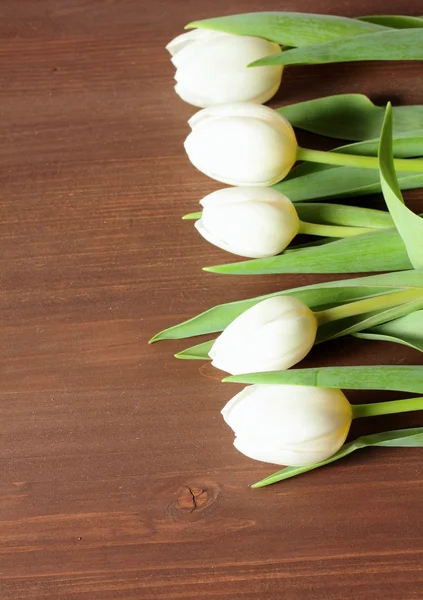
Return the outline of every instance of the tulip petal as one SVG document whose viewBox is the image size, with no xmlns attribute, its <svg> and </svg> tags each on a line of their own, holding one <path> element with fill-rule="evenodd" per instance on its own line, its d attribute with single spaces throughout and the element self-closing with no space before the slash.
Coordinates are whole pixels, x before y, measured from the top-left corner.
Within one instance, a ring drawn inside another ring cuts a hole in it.
<svg viewBox="0 0 423 600">
<path fill-rule="evenodd" d="M 287 135 L 277 119 L 275 127 L 268 119 L 254 118 L 242 116 L 229 116 L 218 118 L 209 114 L 192 121 L 194 129 L 185 142 L 185 148 L 190 160 L 200 171 L 221 182 L 234 185 L 249 185 L 260 186 L 271 185 L 284 178 L 296 161 L 297 145 L 290 136 L 290 129 L 286 127 Z"/>
<path fill-rule="evenodd" d="M 240 452 L 253 459 L 259 461 L 281 465 L 298 466 L 304 466 L 323 461 L 336 453 L 343 444 L 348 434 L 349 428 L 349 424 L 343 427 L 322 437 L 295 444 L 286 445 L 278 444 L 274 441 L 261 438 L 235 438 L 234 445 Z"/>
<path fill-rule="evenodd" d="M 293 297 L 283 296 L 277 296 L 260 302 L 243 313 L 230 324 L 217 339 L 209 354 L 212 359 L 213 366 L 235 375 L 243 373 L 286 369 L 300 361 L 309 352 L 315 341 L 317 329 L 317 321 L 315 315 L 304 303 Z"/>
<path fill-rule="evenodd" d="M 195 29 L 188 32 L 182 34 L 178 36 L 169 42 L 166 46 L 166 50 L 168 50 L 171 55 L 174 56 L 183 49 L 194 42 L 201 40 L 207 39 L 211 39 L 217 35 L 221 35 L 219 33 L 210 30 L 202 29 Z"/>
<path fill-rule="evenodd" d="M 202 217 L 195 223 L 195 227 L 206 240 L 225 250 L 244 257 L 257 258 L 275 255 L 283 251 L 299 231 L 299 219 L 296 211 L 289 199 L 270 188 L 254 187 L 231 188 L 217 191 L 200 201 L 204 208 Z"/>
<path fill-rule="evenodd" d="M 252 385 L 245 388 L 230 401 L 221 412 L 226 422 L 233 430 L 236 436 L 242 438 L 251 436 L 269 440 L 273 443 L 284 446 L 320 439 L 346 426 L 348 431 L 352 418 L 352 412 L 351 405 L 341 390 L 334 388 L 323 388 L 310 386 L 280 385 Z M 316 448 L 322 448 L 322 442 L 316 442 Z"/>
<path fill-rule="evenodd" d="M 172 62 L 177 70 L 175 78 L 181 85 L 174 90 L 186 101 L 196 106 L 205 107 L 236 102 L 264 102 L 272 97 L 279 87 L 283 70 L 282 66 L 253 69 L 246 68 L 248 64 L 266 56 L 278 54 L 281 50 L 279 45 L 257 37 L 241 36 L 203 30 L 195 30 L 177 37 L 168 44 L 167 48 L 172 56 Z"/>
</svg>

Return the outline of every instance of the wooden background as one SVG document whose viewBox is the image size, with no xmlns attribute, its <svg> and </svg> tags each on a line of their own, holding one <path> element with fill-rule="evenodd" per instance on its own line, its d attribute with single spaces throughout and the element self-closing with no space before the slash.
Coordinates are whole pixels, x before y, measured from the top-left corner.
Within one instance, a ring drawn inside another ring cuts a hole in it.
<svg viewBox="0 0 423 600">
<path fill-rule="evenodd" d="M 220 385 L 218 372 L 198 362 L 176 361 L 172 354 L 190 343 L 174 342 L 146 345 L 153 333 L 220 302 L 244 298 L 298 285 L 331 279 L 327 276 L 232 277 L 203 273 L 201 266 L 227 261 L 229 256 L 204 242 L 180 215 L 195 210 L 199 199 L 219 186 L 191 167 L 181 146 L 188 131 L 186 120 L 195 111 L 173 93 L 173 70 L 164 47 L 191 19 L 256 10 L 296 10 L 348 15 L 392 13 L 422 14 L 421 0 L 350 0 L 267 0 L 259 5 L 252 0 L 154 0 L 0 0 L 0 234 L 1 238 L 0 533 L 0 597 L 4 600 L 252 599 L 263 600 L 419 599 L 423 597 L 422 450 L 379 449 L 360 452 L 332 466 L 263 490 L 250 490 L 250 484 L 276 469 L 252 461 L 233 450 L 232 435 L 218 412 L 240 386 Z M 289 68 L 272 106 L 343 92 L 362 92 L 381 102 L 423 103 L 422 63 L 369 63 Z M 421 354 L 401 346 L 344 339 L 316 348 L 303 364 L 422 364 Z M 382 417 L 354 426 L 353 433 L 422 424 L 422 416 Z M 422 210 L 420 190 L 406 194 L 411 206 Z M 373 394 L 374 398 L 389 399 L 398 394 Z M 382 206 L 380 198 L 372 198 L 366 205 Z M 365 401 L 364 395 L 356 392 L 351 399 Z"/>
</svg>

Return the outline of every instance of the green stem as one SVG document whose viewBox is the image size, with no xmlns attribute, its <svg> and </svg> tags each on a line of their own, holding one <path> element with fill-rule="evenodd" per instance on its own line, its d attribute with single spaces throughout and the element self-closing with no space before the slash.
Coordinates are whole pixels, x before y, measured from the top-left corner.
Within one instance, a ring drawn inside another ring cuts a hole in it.
<svg viewBox="0 0 423 600">
<path fill-rule="evenodd" d="M 415 397 L 417 398 L 366 404 L 356 405 L 352 405 L 353 413 L 353 418 L 357 418 L 381 415 L 394 414 L 413 411 L 422 410 L 423 408 L 423 397 Z"/>
<path fill-rule="evenodd" d="M 333 321 L 362 314 L 373 311 L 398 306 L 407 302 L 420 298 L 423 300 L 423 289 L 410 289 L 386 293 L 353 302 L 343 305 L 337 306 L 324 310 L 315 312 L 319 326 Z"/>
<path fill-rule="evenodd" d="M 327 237 L 342 238 L 350 237 L 374 231 L 373 228 L 358 227 L 350 226 L 343 226 L 318 224 L 300 221 L 300 226 L 299 233 L 303 234 Z"/>
<path fill-rule="evenodd" d="M 349 166 L 373 169 L 379 169 L 379 160 L 377 157 L 369 156 L 353 155 L 334 152 L 329 152 L 303 148 L 299 147 L 297 153 L 297 160 L 342 166 Z M 408 159 L 396 158 L 394 161 L 395 169 L 400 171 L 423 172 L 423 159 Z"/>
</svg>

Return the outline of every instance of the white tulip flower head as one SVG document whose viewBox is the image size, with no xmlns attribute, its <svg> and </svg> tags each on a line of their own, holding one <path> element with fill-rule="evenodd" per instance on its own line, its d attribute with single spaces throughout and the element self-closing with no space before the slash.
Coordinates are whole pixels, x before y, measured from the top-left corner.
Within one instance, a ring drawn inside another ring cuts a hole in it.
<svg viewBox="0 0 423 600">
<path fill-rule="evenodd" d="M 192 164 L 202 172 L 215 180 L 231 185 L 240 186 L 270 186 L 283 179 L 290 171 L 296 160 L 298 146 L 293 128 L 283 116 L 268 107 L 251 103 L 242 103 L 217 106 L 199 111 L 188 121 L 192 129 L 185 142 L 185 149 Z"/>
<path fill-rule="evenodd" d="M 306 304 L 292 296 L 276 296 L 259 302 L 244 312 L 231 322 L 216 340 L 209 353 L 213 366 L 234 375 L 238 374 L 280 370 L 288 369 L 306 356 L 314 344 L 317 331 L 317 320 L 315 315 Z"/>
<path fill-rule="evenodd" d="M 236 436 L 234 444 L 237 449 L 247 456 L 256 460 L 282 465 L 297 466 L 309 465 L 327 459 L 340 449 L 348 434 L 353 416 L 352 407 L 341 390 L 299 385 L 252 385 L 247 387 L 226 404 L 222 411 L 225 421 L 233 430 Z"/>
<path fill-rule="evenodd" d="M 203 108 L 227 103 L 242 102 L 264 103 L 276 93 L 280 85 L 283 69 L 282 65 L 276 66 L 248 67 L 249 64 L 261 58 L 279 53 L 281 49 L 278 44 L 256 37 L 236 35 L 202 29 L 194 29 L 175 38 L 166 46 L 172 57 L 172 62 L 176 68 L 175 81 L 176 79 L 175 92 L 187 103 Z"/>
</svg>

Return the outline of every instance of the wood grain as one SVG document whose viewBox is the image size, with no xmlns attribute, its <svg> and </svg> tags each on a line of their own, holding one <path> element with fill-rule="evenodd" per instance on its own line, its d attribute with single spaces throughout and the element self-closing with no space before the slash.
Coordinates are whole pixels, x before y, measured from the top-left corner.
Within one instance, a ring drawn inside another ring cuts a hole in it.
<svg viewBox="0 0 423 600">
<path fill-rule="evenodd" d="M 182 103 L 173 92 L 173 70 L 163 46 L 191 19 L 258 9 L 252 0 L 226 1 L 138 0 L 3 0 L 0 4 L 0 235 L 1 239 L 0 534 L 0 597 L 4 600 L 127 600 L 208 598 L 215 600 L 328 600 L 373 599 L 407 600 L 423 598 L 422 453 L 414 449 L 362 451 L 335 465 L 267 489 L 251 490 L 250 484 L 274 470 L 239 455 L 218 411 L 240 386 L 221 385 L 211 367 L 172 358 L 184 342 L 146 345 L 154 332 L 218 303 L 331 278 L 322 276 L 225 277 L 201 272 L 201 266 L 226 261 L 224 253 L 204 243 L 181 215 L 195 209 L 198 199 L 219 186 L 191 168 L 181 147 L 193 108 Z M 423 103 L 421 63 L 368 64 L 288 68 L 273 106 L 341 92 L 364 92 L 377 101 L 388 98 L 398 102 Z M 376 343 L 340 340 L 315 349 L 303 364 L 421 364 L 421 354 L 405 347 Z M 421 14 L 420 1 L 378 0 L 337 3 L 333 0 L 266 1 L 260 10 L 296 10 L 348 15 L 394 13 Z M 380 418 L 355 426 L 353 433 L 421 424 L 419 414 Z M 420 190 L 406 194 L 411 206 L 422 210 Z M 381 206 L 381 198 L 372 198 L 367 205 Z"/>
</svg>

